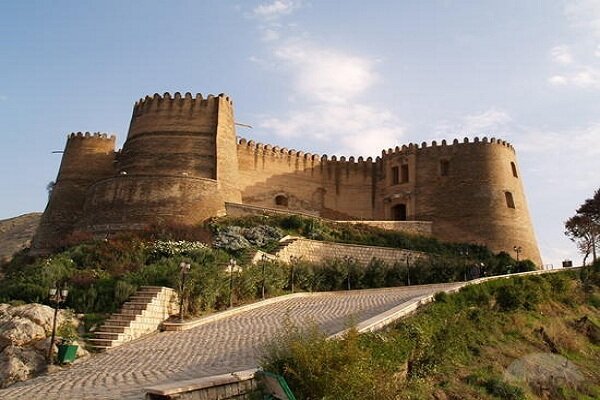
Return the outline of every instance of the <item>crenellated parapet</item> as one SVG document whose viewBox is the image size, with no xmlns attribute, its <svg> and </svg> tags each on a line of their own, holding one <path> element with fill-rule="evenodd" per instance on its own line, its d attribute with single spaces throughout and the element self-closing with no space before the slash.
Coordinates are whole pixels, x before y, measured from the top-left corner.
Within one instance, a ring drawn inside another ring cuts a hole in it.
<svg viewBox="0 0 600 400">
<path fill-rule="evenodd" d="M 104 140 L 115 141 L 117 137 L 113 134 L 97 132 L 89 133 L 91 132 L 73 132 L 68 135 L 67 138 L 68 141 L 73 140 Z"/>
<path fill-rule="evenodd" d="M 217 96 L 210 94 L 205 97 L 200 93 L 193 95 L 189 92 L 183 95 L 179 92 L 176 92 L 172 95 L 167 92 L 162 95 L 156 93 L 152 96 L 148 96 L 141 98 L 135 103 L 133 111 L 134 116 L 146 113 L 151 113 L 159 111 L 178 112 L 193 112 L 198 109 L 210 107 L 216 103 L 223 101 L 232 107 L 233 103 L 229 96 L 222 93 Z"/>
<path fill-rule="evenodd" d="M 529 217 L 514 148 L 510 143 L 496 138 L 480 137 L 405 144 L 384 150 L 379 157 L 360 157 L 319 154 L 236 138 L 233 102 L 226 94 L 208 95 L 175 92 L 146 96 L 135 103 L 127 137 L 121 151 L 115 152 L 116 137 L 105 133 L 75 132 L 68 136 L 59 172 L 34 245 L 37 249 L 51 249 L 70 234 L 81 230 L 97 234 L 130 229 L 139 229 L 157 222 L 195 224 L 225 212 L 225 202 L 230 203 L 303 212 L 338 219 L 431 221 L 433 236 L 443 240 L 457 240 L 485 244 L 495 251 L 510 251 L 515 244 L 523 248 L 523 256 L 539 261 L 539 254 Z"/>
<path fill-rule="evenodd" d="M 464 137 L 461 141 L 457 138 L 453 139 L 451 143 L 448 143 L 445 139 L 438 143 L 435 139 L 432 143 L 422 142 L 421 144 L 415 143 L 410 143 L 406 145 L 397 146 L 393 149 L 391 148 L 382 151 L 382 158 L 391 155 L 403 155 L 414 154 L 418 152 L 442 151 L 447 150 L 452 151 L 458 148 L 472 147 L 486 145 L 496 145 L 504 147 L 515 153 L 514 147 L 508 142 L 494 137 L 490 138 L 486 137 L 481 138 L 477 137 L 470 139 L 468 137 Z"/>
<path fill-rule="evenodd" d="M 380 157 L 375 158 L 369 157 L 365 158 L 361 156 L 357 157 L 351 156 L 350 157 L 322 154 L 311 153 L 269 144 L 258 143 L 252 140 L 248 140 L 242 138 L 238 140 L 238 151 L 243 151 L 251 153 L 256 157 L 264 158 L 266 162 L 286 162 L 301 165 L 307 165 L 311 168 L 333 166 L 339 168 L 350 170 L 369 170 L 377 163 L 381 161 Z"/>
</svg>

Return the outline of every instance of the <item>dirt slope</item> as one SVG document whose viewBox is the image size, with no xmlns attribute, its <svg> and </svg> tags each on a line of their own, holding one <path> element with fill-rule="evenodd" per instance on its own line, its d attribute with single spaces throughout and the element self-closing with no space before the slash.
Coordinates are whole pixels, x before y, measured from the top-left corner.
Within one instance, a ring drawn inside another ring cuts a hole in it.
<svg viewBox="0 0 600 400">
<path fill-rule="evenodd" d="M 20 216 L 3 220 L 0 220 L 0 261 L 8 259 L 16 252 L 23 248 L 28 247 L 38 225 L 42 214 L 40 213 L 29 213 Z"/>
</svg>

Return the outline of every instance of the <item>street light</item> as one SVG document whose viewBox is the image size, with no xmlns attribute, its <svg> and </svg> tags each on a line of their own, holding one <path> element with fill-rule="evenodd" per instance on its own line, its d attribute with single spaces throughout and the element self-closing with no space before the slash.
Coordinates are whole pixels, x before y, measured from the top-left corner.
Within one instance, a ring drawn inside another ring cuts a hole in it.
<svg viewBox="0 0 600 400">
<path fill-rule="evenodd" d="M 53 347 L 55 342 L 56 332 L 56 328 L 57 316 L 60 304 L 65 302 L 68 295 L 68 291 L 66 288 L 62 289 L 58 289 L 58 284 L 56 287 L 50 288 L 48 292 L 49 296 L 49 301 L 54 304 L 54 313 L 51 339 L 49 348 L 47 358 L 48 363 L 52 364 Z"/>
<path fill-rule="evenodd" d="M 291 267 L 291 292 L 294 293 L 295 289 L 295 264 L 299 262 L 301 258 L 302 257 L 297 257 L 292 255 L 289 259 Z"/>
<path fill-rule="evenodd" d="M 407 285 L 409 286 L 411 285 L 410 278 L 410 255 L 408 252 L 406 255 L 407 279 Z"/>
<path fill-rule="evenodd" d="M 266 263 L 268 258 L 266 254 L 262 254 L 261 258 L 262 262 L 262 277 L 261 290 L 261 294 L 263 301 L 265 298 L 265 288 L 266 278 L 265 271 Z"/>
<path fill-rule="evenodd" d="M 231 308 L 233 305 L 232 299 L 233 299 L 232 295 L 233 291 L 233 276 L 234 272 L 238 272 L 238 273 L 242 271 L 242 267 L 238 266 L 237 267 L 237 262 L 235 259 L 231 258 L 225 272 L 229 273 L 229 307 Z"/>
<path fill-rule="evenodd" d="M 191 268 L 191 264 L 182 261 L 179 266 L 180 266 L 181 282 L 180 290 L 179 309 L 179 317 L 181 324 L 183 321 L 183 311 L 184 297 L 185 281 L 186 277 L 189 272 Z"/>
<path fill-rule="evenodd" d="M 463 262 L 464 268 L 464 280 L 466 283 L 467 279 L 467 273 L 469 268 L 468 266 L 469 250 L 468 248 L 464 248 L 466 249 L 460 251 L 460 254 L 464 257 Z"/>
<path fill-rule="evenodd" d="M 520 254 L 522 251 L 522 247 L 520 246 L 514 246 L 513 249 L 515 251 L 516 255 L 516 259 L 517 263 L 519 262 L 520 258 Z"/>
<path fill-rule="evenodd" d="M 353 257 L 351 256 L 346 255 L 343 257 L 347 267 L 347 290 L 351 290 L 350 272 L 350 268 L 351 264 L 355 261 Z"/>
</svg>

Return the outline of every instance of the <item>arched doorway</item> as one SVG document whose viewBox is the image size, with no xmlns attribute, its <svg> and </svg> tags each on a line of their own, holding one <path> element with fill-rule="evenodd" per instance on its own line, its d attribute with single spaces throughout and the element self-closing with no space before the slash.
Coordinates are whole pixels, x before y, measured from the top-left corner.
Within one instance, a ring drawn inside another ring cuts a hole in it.
<svg viewBox="0 0 600 400">
<path fill-rule="evenodd" d="M 407 219 L 407 209 L 406 204 L 396 204 L 398 205 L 394 205 L 391 209 L 391 215 L 393 220 L 398 221 L 406 221 Z"/>
<path fill-rule="evenodd" d="M 288 207 L 288 197 L 284 195 L 277 195 L 275 198 L 275 205 L 281 207 Z"/>
</svg>

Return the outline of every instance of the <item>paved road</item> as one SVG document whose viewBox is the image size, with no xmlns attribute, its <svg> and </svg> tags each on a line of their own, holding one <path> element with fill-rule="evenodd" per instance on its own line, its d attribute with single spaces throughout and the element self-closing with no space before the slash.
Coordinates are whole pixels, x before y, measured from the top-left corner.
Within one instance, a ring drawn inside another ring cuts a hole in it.
<svg viewBox="0 0 600 400">
<path fill-rule="evenodd" d="M 41 399 L 45 400 L 62 399 L 144 399 L 144 387 L 181 380 L 203 377 L 256 367 L 265 344 L 280 331 L 285 321 L 289 320 L 298 325 L 312 321 L 330 334 L 343 330 L 350 321 L 357 323 L 382 313 L 400 304 L 459 284 L 444 284 L 384 289 L 321 293 L 312 296 L 289 299 L 251 310 L 181 332 L 165 332 L 152 335 L 142 340 L 126 344 L 78 363 L 69 368 L 0 390 L 0 399 Z"/>
</svg>

